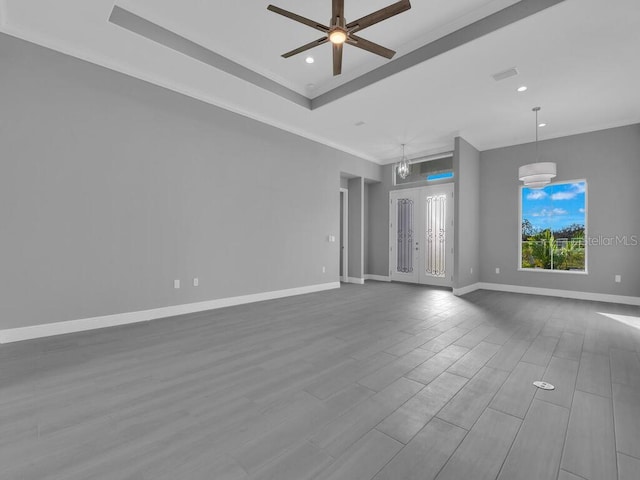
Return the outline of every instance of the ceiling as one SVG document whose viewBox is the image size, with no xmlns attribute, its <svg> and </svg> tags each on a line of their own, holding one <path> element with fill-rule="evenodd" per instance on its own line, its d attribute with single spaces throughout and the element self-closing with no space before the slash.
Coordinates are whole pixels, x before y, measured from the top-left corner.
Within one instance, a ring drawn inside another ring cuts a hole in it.
<svg viewBox="0 0 640 480">
<path fill-rule="evenodd" d="M 542 139 L 640 122 L 640 56 L 637 52 L 640 41 L 640 3 L 636 0 L 567 0 L 427 60 L 417 63 L 312 110 L 265 89 L 108 22 L 114 0 L 0 0 L 0 31 L 13 35 L 214 104 L 379 163 L 396 161 L 405 142 L 409 158 L 452 149 L 454 136 L 460 135 L 481 150 L 531 141 L 535 136 L 532 106 L 541 106 L 540 119 L 548 124 L 539 134 Z M 308 52 L 316 61 L 309 66 L 303 54 L 284 60 L 280 54 L 320 37 L 321 33 L 266 10 L 269 0 L 225 2 L 205 0 L 117 0 L 114 4 L 312 100 L 348 82 L 354 83 L 390 61 L 346 45 L 342 76 L 332 77 L 330 46 L 325 44 Z M 515 0 L 412 0 L 412 9 L 361 32 L 363 37 L 397 51 L 396 63 L 409 58 L 416 49 L 514 4 Z M 328 25 L 331 1 L 272 0 L 275 5 Z M 393 0 L 345 0 L 345 18 L 349 21 L 391 4 Z M 516 66 L 520 75 L 496 82 L 491 75 Z M 523 94 L 515 91 L 520 84 L 529 87 Z"/>
</svg>

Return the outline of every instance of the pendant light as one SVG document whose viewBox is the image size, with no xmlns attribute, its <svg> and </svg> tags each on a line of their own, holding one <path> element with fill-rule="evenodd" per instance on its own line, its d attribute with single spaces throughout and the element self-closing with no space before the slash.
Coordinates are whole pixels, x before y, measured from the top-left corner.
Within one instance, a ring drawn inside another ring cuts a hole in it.
<svg viewBox="0 0 640 480">
<path fill-rule="evenodd" d="M 402 144 L 402 158 L 397 165 L 397 172 L 400 177 L 404 180 L 410 173 L 410 165 L 408 160 L 405 155 L 405 144 Z"/>
<path fill-rule="evenodd" d="M 551 179 L 556 177 L 556 164 L 553 162 L 539 162 L 538 145 L 538 130 L 539 126 L 538 119 L 538 113 L 541 108 L 539 107 L 535 107 L 531 110 L 535 112 L 535 120 L 536 136 L 535 143 L 536 157 L 535 155 L 536 162 L 519 167 L 519 180 L 523 182 L 524 186 L 529 188 L 536 189 L 543 188 L 551 182 Z"/>
</svg>

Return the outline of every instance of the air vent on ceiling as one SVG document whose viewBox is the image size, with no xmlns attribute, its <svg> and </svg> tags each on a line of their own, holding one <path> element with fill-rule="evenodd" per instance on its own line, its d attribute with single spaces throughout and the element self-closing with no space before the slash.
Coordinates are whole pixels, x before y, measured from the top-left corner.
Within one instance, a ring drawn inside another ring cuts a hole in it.
<svg viewBox="0 0 640 480">
<path fill-rule="evenodd" d="M 500 81 L 510 77 L 518 75 L 519 73 L 516 67 L 512 67 L 504 71 L 496 73 L 492 75 L 495 81 Z"/>
</svg>

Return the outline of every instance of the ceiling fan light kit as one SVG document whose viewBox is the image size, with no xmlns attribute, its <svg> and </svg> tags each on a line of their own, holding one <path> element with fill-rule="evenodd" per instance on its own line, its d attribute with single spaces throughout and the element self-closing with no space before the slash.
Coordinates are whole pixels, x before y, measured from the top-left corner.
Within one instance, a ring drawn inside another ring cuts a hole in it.
<svg viewBox="0 0 640 480">
<path fill-rule="evenodd" d="M 556 164 L 553 162 L 538 162 L 525 165 L 519 167 L 519 180 L 522 181 L 524 186 L 528 188 L 535 189 L 543 188 L 551 182 L 551 179 L 555 178 L 557 174 Z M 536 160 L 539 160 L 538 151 L 538 129 L 540 125 L 538 122 L 538 113 L 541 108 L 539 107 L 535 107 L 531 110 L 535 112 L 536 122 L 536 137 L 535 142 Z"/>
<path fill-rule="evenodd" d="M 342 44 L 346 41 L 347 37 L 347 33 L 346 32 L 342 30 L 337 29 L 333 31 L 329 34 L 329 38 L 330 42 L 336 45 Z"/>
<path fill-rule="evenodd" d="M 345 19 L 341 16 L 335 16 L 332 20 L 331 27 L 328 34 L 329 41 L 335 45 L 339 45 L 344 44 L 348 37 L 348 32 L 346 28 L 346 24 Z"/>
<path fill-rule="evenodd" d="M 410 0 L 402 0 L 351 22 L 347 23 L 344 17 L 344 0 L 332 0 L 332 15 L 329 27 L 273 5 L 267 6 L 268 10 L 323 32 L 324 36 L 307 44 L 285 53 L 281 57 L 288 58 L 328 42 L 333 45 L 333 76 L 340 75 L 342 70 L 342 50 L 345 43 L 389 59 L 393 57 L 396 52 L 358 36 L 355 33 L 394 16 L 411 8 Z"/>
</svg>

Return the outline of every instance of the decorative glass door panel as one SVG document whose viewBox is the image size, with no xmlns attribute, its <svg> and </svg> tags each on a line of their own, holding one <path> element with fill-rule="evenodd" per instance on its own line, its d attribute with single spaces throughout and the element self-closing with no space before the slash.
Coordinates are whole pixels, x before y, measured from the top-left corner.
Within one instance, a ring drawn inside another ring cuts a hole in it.
<svg viewBox="0 0 640 480">
<path fill-rule="evenodd" d="M 414 236 L 414 201 L 409 198 L 397 199 L 397 272 L 408 273 L 413 272 L 414 266 L 413 260 Z"/>
<path fill-rule="evenodd" d="M 445 277 L 446 269 L 446 209 L 447 197 L 444 193 L 438 195 L 426 196 L 425 209 L 425 224 L 426 232 L 425 239 L 426 243 L 425 254 L 425 274 L 435 277 Z"/>
<path fill-rule="evenodd" d="M 418 282 L 419 276 L 419 232 L 416 228 L 419 218 L 418 212 L 419 204 L 416 192 L 406 191 L 395 191 L 390 193 L 390 235 L 389 239 L 390 251 L 389 261 L 391 277 L 396 280 L 410 282 Z"/>
</svg>

